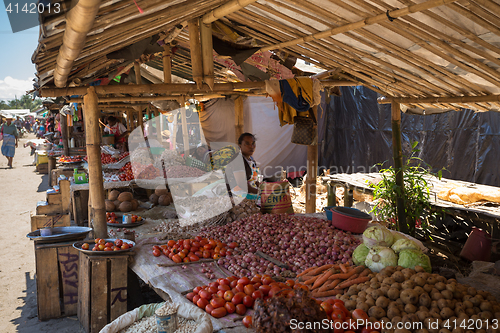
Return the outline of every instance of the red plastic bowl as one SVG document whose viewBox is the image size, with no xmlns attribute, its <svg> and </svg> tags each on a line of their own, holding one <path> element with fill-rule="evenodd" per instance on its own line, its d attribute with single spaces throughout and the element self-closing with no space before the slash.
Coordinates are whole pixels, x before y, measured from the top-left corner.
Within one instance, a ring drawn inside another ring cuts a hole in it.
<svg viewBox="0 0 500 333">
<path fill-rule="evenodd" d="M 353 233 L 363 233 L 367 226 L 368 222 L 372 220 L 371 216 L 359 210 L 354 208 L 344 207 L 335 207 L 331 209 L 332 215 L 332 223 L 335 228 L 341 229 L 345 231 L 349 231 Z"/>
</svg>

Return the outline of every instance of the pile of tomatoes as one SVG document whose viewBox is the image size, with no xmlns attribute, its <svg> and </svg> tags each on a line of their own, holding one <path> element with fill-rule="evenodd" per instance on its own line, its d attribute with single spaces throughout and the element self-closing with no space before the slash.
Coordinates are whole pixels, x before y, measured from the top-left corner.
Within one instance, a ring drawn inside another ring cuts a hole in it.
<svg viewBox="0 0 500 333">
<path fill-rule="evenodd" d="M 251 279 L 244 277 L 239 278 L 235 276 L 231 276 L 226 278 L 221 278 L 207 286 L 199 286 L 194 288 L 192 292 L 185 295 L 188 299 L 211 315 L 216 318 L 221 318 L 228 314 L 236 313 L 243 316 L 249 308 L 253 308 L 255 300 L 260 298 L 265 299 L 272 297 L 278 293 L 285 295 L 292 293 L 294 289 L 302 288 L 307 289 L 305 285 L 289 280 L 284 283 L 274 281 L 269 275 L 263 275 L 257 274 Z M 243 323 L 247 326 L 249 319 L 251 324 L 251 318 L 246 318 Z"/>
<path fill-rule="evenodd" d="M 122 181 L 129 181 L 134 179 L 134 175 L 132 169 L 131 163 L 129 162 L 128 161 L 120 170 L 119 179 Z"/>
<path fill-rule="evenodd" d="M 116 218 L 117 218 L 115 213 L 113 212 L 106 212 L 107 223 L 122 223 L 121 221 L 117 221 Z M 142 217 L 135 215 L 131 215 L 131 222 L 134 223 L 141 221 L 142 221 Z"/>
<path fill-rule="evenodd" d="M 82 160 L 81 156 L 77 155 L 73 156 L 67 156 L 63 155 L 59 158 L 58 162 L 61 163 L 68 163 L 77 162 L 81 162 Z"/>
<path fill-rule="evenodd" d="M 132 247 L 133 247 L 133 245 L 125 242 L 121 239 L 116 239 L 113 243 L 109 240 L 97 238 L 94 242 L 95 244 L 93 248 L 92 247 L 92 251 L 113 251 L 126 250 Z M 89 250 L 91 244 L 87 243 L 83 243 L 82 245 L 82 249 L 85 250 Z"/>
<path fill-rule="evenodd" d="M 161 256 L 162 253 L 167 256 L 176 263 L 197 261 L 202 258 L 209 259 L 219 259 L 223 257 L 231 255 L 234 248 L 235 248 L 239 245 L 235 242 L 226 244 L 216 240 L 204 238 L 197 236 L 193 239 L 187 239 L 175 241 L 171 240 L 165 245 L 153 246 L 153 255 L 157 257 Z"/>
</svg>

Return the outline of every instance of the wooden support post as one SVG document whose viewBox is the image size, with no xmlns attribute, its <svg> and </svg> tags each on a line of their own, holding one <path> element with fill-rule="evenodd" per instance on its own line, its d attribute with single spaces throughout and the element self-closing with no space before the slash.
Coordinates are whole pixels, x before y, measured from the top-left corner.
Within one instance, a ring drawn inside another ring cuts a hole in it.
<svg viewBox="0 0 500 333">
<path fill-rule="evenodd" d="M 48 180 L 50 185 L 52 182 L 52 170 L 56 168 L 56 158 L 51 156 L 49 156 L 48 159 Z M 68 154 L 65 153 L 66 156 L 70 155 Z"/>
<path fill-rule="evenodd" d="M 156 108 L 154 109 L 155 123 L 157 135 L 157 139 L 160 143 L 161 145 L 162 141 L 161 127 L 160 118 L 160 113 L 158 109 Z"/>
<path fill-rule="evenodd" d="M 127 129 L 128 131 L 132 131 L 133 129 L 133 117 L 131 109 L 127 109 L 126 113 L 127 117 Z"/>
<path fill-rule="evenodd" d="M 69 148 L 68 135 L 67 116 L 62 114 L 60 114 L 60 121 L 61 131 L 62 141 L 63 145 L 64 155 L 68 156 L 69 154 Z"/>
<path fill-rule="evenodd" d="M 316 213 L 316 190 L 318 167 L 318 148 L 317 144 L 313 145 L 309 145 L 307 148 L 307 166 L 306 189 L 306 201 L 305 205 L 306 213 Z M 312 109 L 317 120 L 317 108 L 315 105 Z M 317 127 L 316 129 L 316 137 L 317 139 Z"/>
<path fill-rule="evenodd" d="M 189 36 L 191 57 L 193 81 L 195 81 L 198 89 L 201 89 L 203 85 L 203 67 L 201 51 L 200 40 L 200 36 L 199 19 L 193 19 L 188 22 Z"/>
<path fill-rule="evenodd" d="M 212 32 L 211 23 L 209 24 L 200 23 L 201 43 L 202 53 L 203 75 L 203 79 L 208 86 L 212 89 L 214 88 L 214 70 L 213 51 Z"/>
<path fill-rule="evenodd" d="M 171 49 L 170 45 L 164 45 L 163 48 L 164 48 L 163 57 L 163 70 L 164 78 L 163 82 L 166 83 L 170 83 L 172 82 L 171 71 L 172 70 L 171 63 Z"/>
<path fill-rule="evenodd" d="M 178 126 L 178 114 L 177 111 L 174 115 L 173 126 L 173 133 L 171 133 L 171 139 L 173 150 L 176 150 L 177 148 L 177 143 L 176 145 Z"/>
<path fill-rule="evenodd" d="M 181 119 L 182 125 L 183 141 L 184 153 L 186 153 L 187 154 L 189 150 L 189 139 L 187 122 L 186 113 L 186 109 L 185 107 L 181 107 Z"/>
<path fill-rule="evenodd" d="M 243 132 L 244 119 L 243 118 L 243 99 L 240 95 L 235 101 L 235 140 L 237 141 L 240 136 Z"/>
<path fill-rule="evenodd" d="M 84 98 L 84 110 L 86 118 L 85 126 L 86 140 L 86 148 L 88 159 L 89 181 L 89 190 L 91 195 L 93 216 L 92 225 L 94 229 L 94 236 L 100 238 L 107 238 L 107 225 L 105 205 L 105 195 L 103 183 L 100 145 L 101 141 L 101 136 L 99 124 L 99 119 L 100 113 L 98 107 L 98 99 L 94 87 L 89 87 L 87 95 Z M 91 221 L 88 222 L 90 226 Z"/>
<path fill-rule="evenodd" d="M 136 84 L 139 85 L 142 83 L 141 75 L 140 70 L 140 65 L 136 60 L 134 63 L 134 68 Z"/>
<path fill-rule="evenodd" d="M 409 230 L 408 225 L 406 220 L 404 196 L 404 176 L 402 168 L 403 166 L 402 152 L 401 131 L 400 127 L 401 119 L 400 103 L 396 102 L 391 102 L 392 133 L 393 155 L 396 173 L 396 183 L 401 192 L 401 196 L 397 194 L 397 210 L 398 220 L 397 227 L 399 231 L 408 234 Z"/>
</svg>

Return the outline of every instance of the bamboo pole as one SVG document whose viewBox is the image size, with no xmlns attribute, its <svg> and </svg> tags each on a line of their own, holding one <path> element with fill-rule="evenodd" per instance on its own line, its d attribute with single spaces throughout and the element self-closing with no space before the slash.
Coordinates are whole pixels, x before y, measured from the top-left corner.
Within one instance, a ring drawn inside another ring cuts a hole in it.
<svg viewBox="0 0 500 333">
<path fill-rule="evenodd" d="M 176 139 L 177 141 L 178 122 L 178 113 L 175 113 L 173 123 L 173 133 L 171 133 L 171 141 L 173 149 L 173 150 L 177 150 L 177 144 Z"/>
<path fill-rule="evenodd" d="M 93 225 L 95 237 L 102 238 L 107 238 L 107 224 L 105 206 L 105 195 L 103 183 L 100 145 L 101 141 L 101 136 L 99 122 L 100 113 L 98 107 L 98 98 L 94 87 L 89 87 L 87 95 L 84 98 L 85 123 L 86 143 L 86 148 L 88 159 L 89 181 L 89 190 L 92 201 L 93 221 L 89 221 L 89 225 Z"/>
<path fill-rule="evenodd" d="M 257 1 L 258 0 L 233 0 L 213 10 L 206 14 L 202 18 L 202 23 L 207 24 L 214 22 L 223 17 L 231 13 L 235 12 L 248 5 Z"/>
<path fill-rule="evenodd" d="M 202 52 L 203 68 L 203 78 L 206 84 L 213 90 L 215 81 L 214 74 L 213 46 L 212 37 L 212 29 L 210 24 L 200 23 L 201 43 Z"/>
<path fill-rule="evenodd" d="M 396 198 L 398 221 L 398 231 L 408 234 L 409 230 L 406 220 L 404 196 L 404 176 L 402 168 L 403 166 L 402 152 L 401 135 L 401 130 L 400 126 L 401 118 L 400 104 L 394 101 L 391 105 L 392 135 L 393 155 L 396 173 L 396 184 L 400 191 L 400 194 L 396 193 L 397 200 Z"/>
<path fill-rule="evenodd" d="M 152 84 L 130 85 L 115 85 L 97 86 L 95 87 L 97 95 L 114 94 L 184 94 L 207 93 L 213 93 L 209 86 L 205 85 L 201 88 L 197 88 L 196 84 L 172 83 L 168 84 Z M 223 83 L 216 83 L 214 86 L 214 90 L 218 92 L 231 92 L 238 89 L 265 89 L 265 81 L 260 81 L 258 82 L 245 82 Z M 82 95 L 86 94 L 87 87 L 67 87 L 65 88 L 42 88 L 41 93 L 43 97 L 55 97 L 77 95 Z"/>
<path fill-rule="evenodd" d="M 243 132 L 244 125 L 243 108 L 243 98 L 240 96 L 236 98 L 235 103 L 235 140 L 237 141 L 240 136 Z"/>
<path fill-rule="evenodd" d="M 189 36 L 191 57 L 192 73 L 193 81 L 195 81 L 198 88 L 201 89 L 203 85 L 203 69 L 201 49 L 200 42 L 200 36 L 199 19 L 194 19 L 189 21 L 188 22 Z"/>
<path fill-rule="evenodd" d="M 388 104 L 393 102 L 402 103 L 400 104 L 419 103 L 469 103 L 492 102 L 500 102 L 500 95 L 487 95 L 483 96 L 468 96 L 446 97 L 435 97 L 413 98 L 407 98 L 383 97 L 378 99 L 378 104 Z"/>
<path fill-rule="evenodd" d="M 60 114 L 60 121 L 61 131 L 62 141 L 63 145 L 64 155 L 68 156 L 69 154 L 69 148 L 68 135 L 67 116 L 62 114 Z"/>
<path fill-rule="evenodd" d="M 402 9 L 393 10 L 386 13 L 366 18 L 362 20 L 317 33 L 285 42 L 261 48 L 261 51 L 270 51 L 276 49 L 281 49 L 299 44 L 303 44 L 311 41 L 324 38 L 362 28 L 371 25 L 380 23 L 386 21 L 390 22 L 389 17 L 396 18 L 436 7 L 454 2 L 455 0 L 433 0 L 414 5 L 409 6 Z"/>
<path fill-rule="evenodd" d="M 307 168 L 306 185 L 305 189 L 306 197 L 305 207 L 306 213 L 316 213 L 316 198 L 317 188 L 316 190 L 318 167 L 318 144 L 307 146 Z M 317 106 L 311 108 L 317 120 Z M 317 126 L 315 126 L 315 131 L 316 143 L 318 137 Z"/>
<path fill-rule="evenodd" d="M 171 83 L 172 81 L 172 77 L 171 56 L 171 49 L 170 45 L 163 45 L 163 50 L 164 48 L 162 62 L 163 60 L 163 76 L 164 74 L 163 82 L 166 83 Z"/>
<path fill-rule="evenodd" d="M 189 145 L 189 136 L 187 123 L 186 112 L 186 108 L 187 107 L 183 106 L 180 108 L 181 116 L 181 122 L 183 137 L 183 141 L 184 153 L 186 154 L 188 153 L 190 148 Z"/>
<path fill-rule="evenodd" d="M 138 85 L 142 84 L 142 80 L 140 70 L 140 65 L 136 60 L 134 63 L 134 67 L 135 77 L 136 85 Z"/>
</svg>

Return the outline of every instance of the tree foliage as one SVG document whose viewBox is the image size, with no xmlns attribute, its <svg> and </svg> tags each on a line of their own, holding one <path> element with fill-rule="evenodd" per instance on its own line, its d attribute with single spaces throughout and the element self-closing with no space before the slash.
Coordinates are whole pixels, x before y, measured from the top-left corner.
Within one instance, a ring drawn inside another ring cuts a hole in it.
<svg viewBox="0 0 500 333">
<path fill-rule="evenodd" d="M 18 98 L 16 96 L 16 98 L 9 101 L 0 101 L 0 110 L 17 109 L 28 109 L 32 112 L 41 107 L 42 105 L 42 100 L 38 98 L 34 100 L 33 100 L 31 95 L 27 94 L 26 94 Z"/>
</svg>

